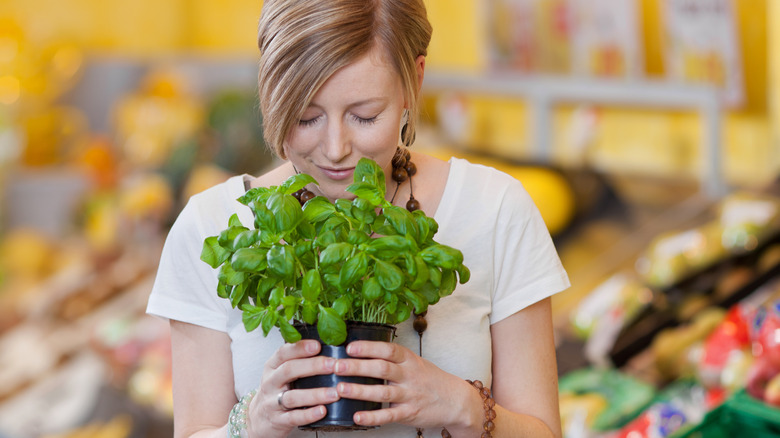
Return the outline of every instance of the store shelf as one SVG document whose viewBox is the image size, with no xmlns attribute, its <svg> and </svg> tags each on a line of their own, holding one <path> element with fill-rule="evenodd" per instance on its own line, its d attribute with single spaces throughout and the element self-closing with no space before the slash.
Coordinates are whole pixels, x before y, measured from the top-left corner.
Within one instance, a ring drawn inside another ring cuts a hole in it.
<svg viewBox="0 0 780 438">
<path fill-rule="evenodd" d="M 542 162 L 550 162 L 553 140 L 552 117 L 554 106 L 564 103 L 574 103 L 646 108 L 693 110 L 699 114 L 702 134 L 702 191 L 710 197 L 717 198 L 724 194 L 727 189 L 722 175 L 721 112 L 720 93 L 713 87 L 674 83 L 666 81 L 634 80 L 615 80 L 508 74 L 473 75 L 435 72 L 427 72 L 422 90 L 426 92 L 440 92 L 451 91 L 517 98 L 528 101 L 532 109 L 529 113 L 530 120 L 527 125 L 535 127 L 529 138 L 533 157 Z"/>
</svg>

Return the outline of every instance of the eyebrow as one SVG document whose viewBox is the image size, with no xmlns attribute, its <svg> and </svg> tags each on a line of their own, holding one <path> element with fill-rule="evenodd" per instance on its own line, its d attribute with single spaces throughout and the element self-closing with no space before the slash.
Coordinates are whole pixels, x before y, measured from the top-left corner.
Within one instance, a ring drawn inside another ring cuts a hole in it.
<svg viewBox="0 0 780 438">
<path fill-rule="evenodd" d="M 366 99 L 355 102 L 347 106 L 347 108 L 351 108 L 358 107 L 370 104 L 379 103 L 386 103 L 389 99 L 382 97 L 372 97 Z M 311 102 L 309 107 L 323 108 L 321 106 L 313 102 Z"/>
</svg>

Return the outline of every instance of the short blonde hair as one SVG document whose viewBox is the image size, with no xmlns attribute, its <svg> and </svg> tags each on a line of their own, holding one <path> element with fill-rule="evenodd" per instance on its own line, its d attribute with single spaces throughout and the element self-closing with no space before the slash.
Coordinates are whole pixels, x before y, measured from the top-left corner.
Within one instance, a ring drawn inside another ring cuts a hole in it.
<svg viewBox="0 0 780 438">
<path fill-rule="evenodd" d="M 408 125 L 402 140 L 409 145 L 414 137 L 418 108 L 418 79 L 415 61 L 419 55 L 426 55 L 432 32 L 423 0 L 266 0 L 263 5 L 258 32 L 258 45 L 261 53 L 258 78 L 260 106 L 263 117 L 264 136 L 268 145 L 279 157 L 284 158 L 283 144 L 287 136 L 298 121 L 320 87 L 333 73 L 368 53 L 376 45 L 382 48 L 401 78 L 409 111 Z"/>
</svg>

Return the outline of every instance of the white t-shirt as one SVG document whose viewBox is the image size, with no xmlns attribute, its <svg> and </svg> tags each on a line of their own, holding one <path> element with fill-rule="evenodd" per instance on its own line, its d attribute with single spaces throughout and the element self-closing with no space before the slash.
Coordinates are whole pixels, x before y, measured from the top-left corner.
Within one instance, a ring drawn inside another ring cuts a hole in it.
<svg viewBox="0 0 780 438">
<path fill-rule="evenodd" d="M 487 385 L 491 384 L 491 347 L 490 326 L 528 306 L 567 288 L 569 281 L 544 222 L 529 195 L 516 179 L 494 169 L 453 157 L 444 193 L 434 218 L 440 226 L 435 241 L 461 250 L 472 276 L 469 281 L 427 310 L 428 328 L 423 337 L 423 356 L 444 370 L 465 379 L 480 380 Z M 240 311 L 232 308 L 228 300 L 217 297 L 217 272 L 199 259 L 204 239 L 226 229 L 229 216 L 236 212 L 244 225 L 252 227 L 253 217 L 249 208 L 235 200 L 245 192 L 244 176 L 236 176 L 191 198 L 172 227 L 166 241 L 147 310 L 151 314 L 195 324 L 228 333 L 232 341 L 235 393 L 240 397 L 258 386 L 265 361 L 276 351 L 283 341 L 276 328 L 265 339 L 260 329 L 247 333 L 242 323 Z M 358 434 L 362 438 L 415 436 L 415 429 L 394 424 Z M 412 318 L 398 326 L 396 342 L 417 352 L 419 347 L 418 337 L 412 328 Z M 312 432 L 295 431 L 291 437 L 312 437 Z M 426 432 L 426 436 L 438 436 L 440 430 Z"/>
</svg>

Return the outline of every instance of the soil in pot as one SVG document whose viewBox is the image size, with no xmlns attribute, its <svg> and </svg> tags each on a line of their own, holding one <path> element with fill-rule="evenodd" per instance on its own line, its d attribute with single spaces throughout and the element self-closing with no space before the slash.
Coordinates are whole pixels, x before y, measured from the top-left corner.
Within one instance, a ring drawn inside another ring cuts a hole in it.
<svg viewBox="0 0 780 438">
<path fill-rule="evenodd" d="M 395 333 L 395 327 L 390 325 L 373 323 L 347 322 L 347 338 L 344 344 L 333 346 L 322 343 L 315 326 L 301 323 L 294 324 L 295 328 L 301 333 L 303 339 L 315 339 L 320 341 L 322 345 L 320 355 L 338 359 L 350 357 L 346 352 L 346 345 L 355 340 L 365 340 L 391 342 Z M 373 427 L 360 426 L 353 423 L 353 415 L 359 411 L 377 410 L 382 407 L 382 403 L 344 398 L 327 405 L 327 414 L 322 420 L 299 427 L 304 430 L 333 431 L 366 430 Z M 372 378 L 353 376 L 340 376 L 331 374 L 307 377 L 296 380 L 290 385 L 294 389 L 306 389 L 324 387 L 334 387 L 340 382 L 345 382 L 363 384 L 385 384 L 384 380 Z"/>
</svg>

